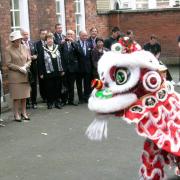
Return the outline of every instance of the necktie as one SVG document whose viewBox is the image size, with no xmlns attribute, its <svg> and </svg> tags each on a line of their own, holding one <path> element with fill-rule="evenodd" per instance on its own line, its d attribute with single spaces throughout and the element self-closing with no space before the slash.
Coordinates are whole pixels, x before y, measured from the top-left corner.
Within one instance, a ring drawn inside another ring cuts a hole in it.
<svg viewBox="0 0 180 180">
<path fill-rule="evenodd" d="M 71 44 L 70 42 L 67 42 L 68 50 L 69 52 Z"/>
<path fill-rule="evenodd" d="M 28 41 L 25 41 L 25 45 L 28 52 L 29 58 L 31 55 L 31 53 Z"/>
<path fill-rule="evenodd" d="M 92 41 L 93 41 L 93 48 L 97 47 L 96 46 L 96 43 L 94 38 Z"/>
<path fill-rule="evenodd" d="M 86 54 L 86 43 L 87 42 L 83 41 L 83 50 L 85 56 Z"/>
</svg>

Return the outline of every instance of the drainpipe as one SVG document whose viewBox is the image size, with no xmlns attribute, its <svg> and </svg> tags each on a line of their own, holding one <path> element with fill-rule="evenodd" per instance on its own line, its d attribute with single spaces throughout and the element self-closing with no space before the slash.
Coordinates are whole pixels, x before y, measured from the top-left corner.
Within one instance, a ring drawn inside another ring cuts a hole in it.
<svg viewBox="0 0 180 180">
<path fill-rule="evenodd" d="M 1 51 L 2 53 L 1 48 L 1 36 L 0 39 L 0 126 L 4 126 L 3 122 L 2 124 L 3 120 L 1 117 L 2 110 L 2 106 L 1 102 L 2 104 L 3 95 L 2 80 L 2 73 L 1 75 L 2 69 L 2 62 L 1 64 L 2 60 L 2 55 Z"/>
</svg>

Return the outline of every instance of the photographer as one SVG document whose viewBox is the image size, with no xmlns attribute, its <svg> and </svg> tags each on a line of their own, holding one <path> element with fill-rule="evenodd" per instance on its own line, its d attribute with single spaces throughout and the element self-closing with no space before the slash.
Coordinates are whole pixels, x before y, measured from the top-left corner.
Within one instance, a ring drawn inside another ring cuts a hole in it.
<svg viewBox="0 0 180 180">
<path fill-rule="evenodd" d="M 66 94 L 67 92 L 66 96 L 64 93 L 64 98 L 62 97 L 63 104 L 65 104 L 68 102 L 69 105 L 72 105 L 77 106 L 77 105 L 74 101 L 74 86 L 75 80 L 77 85 L 78 94 L 78 96 L 80 91 L 81 93 L 80 87 L 78 81 L 79 64 L 78 63 L 78 46 L 76 42 L 75 41 L 75 35 L 74 31 L 70 30 L 68 30 L 67 33 L 67 35 L 65 39 L 66 42 L 65 43 L 61 45 L 62 59 L 62 63 L 65 74 L 65 75 L 63 78 L 63 84 L 66 88 L 67 89 Z"/>
</svg>

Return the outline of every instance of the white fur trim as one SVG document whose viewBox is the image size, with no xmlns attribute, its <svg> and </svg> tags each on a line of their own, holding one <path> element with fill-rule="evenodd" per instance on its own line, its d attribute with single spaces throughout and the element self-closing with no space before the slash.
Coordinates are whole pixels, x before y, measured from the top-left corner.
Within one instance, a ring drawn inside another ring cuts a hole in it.
<svg viewBox="0 0 180 180">
<path fill-rule="evenodd" d="M 94 121 L 90 124 L 85 133 L 86 136 L 91 140 L 100 141 L 104 138 L 107 138 L 107 124 L 108 116 L 100 116 L 100 115 L 96 117 Z"/>
<path fill-rule="evenodd" d="M 133 103 L 137 101 L 137 97 L 136 95 L 131 93 L 132 94 L 127 94 L 117 95 L 111 98 L 107 99 L 100 99 L 92 95 L 89 99 L 88 108 L 92 111 L 94 111 L 100 113 L 110 113 L 122 110 L 133 104 Z"/>
</svg>

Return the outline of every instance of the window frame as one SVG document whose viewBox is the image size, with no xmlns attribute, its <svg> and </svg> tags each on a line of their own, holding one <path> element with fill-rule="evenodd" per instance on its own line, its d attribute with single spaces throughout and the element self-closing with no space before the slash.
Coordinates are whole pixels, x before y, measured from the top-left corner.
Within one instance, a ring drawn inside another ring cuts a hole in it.
<svg viewBox="0 0 180 180">
<path fill-rule="evenodd" d="M 74 0 L 74 4 L 75 20 L 75 26 L 76 36 L 79 37 L 79 33 L 81 30 L 85 30 L 85 8 L 84 4 L 85 6 L 84 2 L 85 4 L 84 0 Z M 76 3 L 80 3 L 79 10 L 79 12 L 76 12 Z"/>
<path fill-rule="evenodd" d="M 11 16 L 11 30 L 13 31 L 21 29 L 20 28 L 20 7 L 17 8 L 19 9 L 15 9 L 14 5 L 15 6 L 14 0 L 11 0 L 11 6 L 10 10 Z M 19 26 L 16 25 L 15 14 L 17 12 L 19 12 Z M 19 0 L 18 1 L 19 3 Z"/>
<path fill-rule="evenodd" d="M 66 28 L 65 13 L 65 1 L 63 0 L 55 0 L 56 8 L 56 15 L 58 23 L 60 23 L 62 26 L 62 30 L 64 35 L 66 32 Z M 57 12 L 57 2 L 59 2 L 59 8 L 60 12 Z M 59 16 L 61 20 L 60 22 L 59 20 Z"/>
<path fill-rule="evenodd" d="M 162 6 L 158 5 L 159 3 L 157 1 L 159 0 L 110 0 L 110 5 L 111 9 L 114 9 L 115 5 L 115 3 L 119 2 L 120 6 L 120 9 L 137 10 L 143 10 L 154 9 L 158 9 L 156 10 L 163 8 L 175 8 L 179 7 L 180 9 L 180 0 L 161 0 L 162 2 L 161 1 L 162 5 L 163 3 L 167 3 L 167 5 L 166 6 Z M 145 5 L 146 3 L 146 8 L 137 8 L 138 3 L 140 5 L 141 3 Z M 126 4 L 126 6 L 125 8 L 123 4 Z M 141 1 L 143 2 L 140 2 Z M 145 2 L 146 1 L 148 2 Z"/>
<path fill-rule="evenodd" d="M 29 23 L 29 17 L 28 0 L 16 0 L 18 1 L 18 5 L 19 5 L 17 9 L 15 9 L 14 2 L 14 0 L 11 0 L 11 5 L 10 9 L 11 17 L 11 30 L 13 31 L 23 29 L 29 32 L 30 32 Z M 16 25 L 15 14 L 17 12 L 19 12 L 19 25 Z"/>
</svg>

